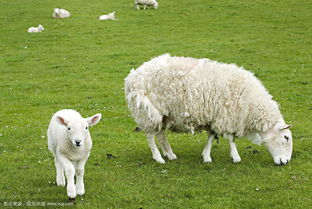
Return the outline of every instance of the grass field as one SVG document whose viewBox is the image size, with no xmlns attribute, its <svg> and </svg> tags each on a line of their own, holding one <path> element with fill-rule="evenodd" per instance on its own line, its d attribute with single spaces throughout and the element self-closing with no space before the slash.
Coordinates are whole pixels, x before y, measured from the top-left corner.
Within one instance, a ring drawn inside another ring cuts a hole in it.
<svg viewBox="0 0 312 209">
<path fill-rule="evenodd" d="M 238 1 L 232 0 L 159 0 L 159 10 L 135 10 L 132 0 L 74 0 L 30 0 L 0 0 L 1 9 L 0 20 L 0 189 L 0 207 L 22 201 L 23 207 L 29 201 L 33 204 L 40 202 L 68 203 L 66 189 L 55 186 L 55 171 L 52 154 L 48 150 L 46 132 L 51 115 L 59 109 L 70 108 L 78 110 L 84 117 L 100 112 L 104 115 L 101 123 L 91 129 L 94 147 L 86 167 L 85 181 L 86 194 L 72 203 L 78 208 L 142 208 L 163 209 L 180 208 L 311 208 L 312 180 L 312 38 L 312 1 L 308 0 L 242 0 Z M 253 145 L 245 139 L 236 141 L 243 162 L 234 165 L 230 160 L 228 142 L 222 138 L 212 149 L 213 164 L 202 164 L 200 156 L 206 140 L 205 133 L 195 135 L 168 133 L 168 138 L 179 159 L 162 165 L 155 164 L 143 133 L 134 133 L 135 123 L 129 115 L 123 92 L 124 80 L 131 68 L 135 68 L 151 58 L 167 52 L 180 56 L 205 57 L 227 63 L 235 63 L 255 73 L 278 102 L 286 122 L 293 124 L 294 151 L 292 160 L 287 166 L 277 167 L 264 146 Z M 68 9 L 73 15 L 67 19 L 52 19 L 52 11 L 57 7 Z M 98 22 L 98 15 L 116 10 L 117 21 Z M 41 24 L 46 28 L 44 32 L 36 34 L 27 34 L 27 28 Z M 107 154 L 112 154 L 117 158 L 107 158 Z"/>
</svg>

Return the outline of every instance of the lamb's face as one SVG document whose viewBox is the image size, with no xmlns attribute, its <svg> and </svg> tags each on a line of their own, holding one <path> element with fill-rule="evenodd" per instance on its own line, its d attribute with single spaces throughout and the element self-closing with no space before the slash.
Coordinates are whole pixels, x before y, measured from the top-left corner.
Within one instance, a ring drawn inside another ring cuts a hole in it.
<svg viewBox="0 0 312 209">
<path fill-rule="evenodd" d="M 101 114 L 98 113 L 93 116 L 88 118 L 76 117 L 75 116 L 75 120 L 69 120 L 61 116 L 56 116 L 56 120 L 58 123 L 66 128 L 67 140 L 68 138 L 75 147 L 79 147 L 84 146 L 85 142 L 86 139 L 90 136 L 89 131 L 89 126 L 95 125 L 99 122 L 101 118 Z"/>
<path fill-rule="evenodd" d="M 67 127 L 67 137 L 75 147 L 79 147 L 84 145 L 84 143 L 87 138 L 89 134 L 89 124 L 84 119 L 78 123 L 76 122 L 73 123 L 69 122 L 68 123 L 66 129 Z"/>
<path fill-rule="evenodd" d="M 286 124 L 277 124 L 271 129 L 262 135 L 263 141 L 265 145 L 268 149 L 272 156 L 275 163 L 275 164 L 280 165 L 285 165 L 290 161 L 292 153 L 292 135 L 290 129 L 289 131 L 290 126 Z"/>
</svg>

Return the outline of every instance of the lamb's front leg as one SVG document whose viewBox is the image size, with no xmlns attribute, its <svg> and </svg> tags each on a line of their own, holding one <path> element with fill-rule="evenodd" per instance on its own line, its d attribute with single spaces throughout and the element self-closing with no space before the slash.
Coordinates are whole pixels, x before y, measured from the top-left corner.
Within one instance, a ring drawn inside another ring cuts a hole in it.
<svg viewBox="0 0 312 209">
<path fill-rule="evenodd" d="M 241 161 L 241 157 L 239 155 L 238 151 L 236 147 L 236 144 L 234 142 L 234 136 L 232 135 L 227 135 L 226 138 L 228 138 L 230 146 L 230 155 L 234 163 L 237 163 Z"/>
<path fill-rule="evenodd" d="M 88 158 L 90 154 L 90 151 L 85 158 L 77 162 L 76 169 L 76 191 L 77 195 L 83 195 L 85 193 L 83 177 L 84 175 L 84 168 Z"/>
<path fill-rule="evenodd" d="M 162 158 L 158 148 L 155 142 L 154 135 L 155 134 L 146 134 L 150 149 L 151 149 L 153 157 L 154 160 L 158 163 L 164 164 L 165 162 L 166 161 Z"/>
<path fill-rule="evenodd" d="M 67 194 L 70 200 L 71 199 L 75 199 L 76 195 L 76 187 L 74 183 L 75 169 L 73 164 L 72 163 L 72 162 L 59 152 L 58 153 L 58 159 L 59 161 L 63 167 L 64 168 L 67 181 Z"/>
</svg>

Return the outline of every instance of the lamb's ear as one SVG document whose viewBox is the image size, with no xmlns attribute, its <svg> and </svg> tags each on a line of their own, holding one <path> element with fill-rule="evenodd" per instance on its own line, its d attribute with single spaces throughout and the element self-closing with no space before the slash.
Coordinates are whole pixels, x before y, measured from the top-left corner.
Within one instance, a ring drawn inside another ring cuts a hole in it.
<svg viewBox="0 0 312 209">
<path fill-rule="evenodd" d="M 283 125 L 279 127 L 278 127 L 280 131 L 287 129 L 289 129 L 293 126 L 291 125 L 285 124 Z"/>
<path fill-rule="evenodd" d="M 57 115 L 56 120 L 57 122 L 62 125 L 67 126 L 68 122 L 68 121 L 63 118 L 64 117 L 58 116 Z"/>
<path fill-rule="evenodd" d="M 91 117 L 86 118 L 87 123 L 88 121 L 89 126 L 92 126 L 97 124 L 101 119 L 101 114 L 99 113 L 97 114 L 96 114 Z"/>
</svg>

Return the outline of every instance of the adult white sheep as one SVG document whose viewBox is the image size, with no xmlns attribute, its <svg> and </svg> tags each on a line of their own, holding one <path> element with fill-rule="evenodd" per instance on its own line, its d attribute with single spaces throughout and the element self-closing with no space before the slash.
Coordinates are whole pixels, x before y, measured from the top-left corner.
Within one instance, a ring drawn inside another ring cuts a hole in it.
<svg viewBox="0 0 312 209">
<path fill-rule="evenodd" d="M 290 161 L 292 152 L 292 135 L 279 110 L 278 105 L 256 77 L 250 72 L 233 64 L 226 64 L 206 59 L 200 59 L 180 57 L 171 57 L 169 53 L 155 58 L 143 64 L 137 70 L 132 70 L 125 80 L 125 94 L 129 109 L 139 127 L 144 130 L 154 159 L 159 163 L 165 163 L 155 143 L 154 136 L 157 136 L 164 155 L 170 160 L 177 159 L 164 135 L 166 128 L 175 132 L 193 132 L 207 129 L 208 135 L 208 141 L 202 153 L 204 162 L 212 162 L 210 153 L 213 140 L 216 135 L 221 135 L 229 140 L 231 150 L 230 155 L 235 163 L 241 161 L 233 138 L 246 136 L 252 139 L 259 139 L 266 145 L 276 164 L 286 164 Z"/>
<path fill-rule="evenodd" d="M 64 9 L 55 8 L 53 12 L 53 18 L 65 18 L 70 17 L 70 12 Z"/>
<path fill-rule="evenodd" d="M 38 33 L 43 31 L 44 29 L 44 27 L 40 24 L 39 23 L 38 27 L 32 27 L 28 28 L 28 33 Z"/>
<path fill-rule="evenodd" d="M 148 6 L 153 6 L 154 9 L 157 9 L 158 7 L 158 2 L 155 0 L 134 0 L 135 6 L 136 9 L 140 10 L 140 5 L 143 5 L 144 7 L 144 11 L 147 7 Z"/>
<path fill-rule="evenodd" d="M 85 164 L 90 154 L 92 143 L 91 137 L 89 131 L 89 127 L 98 123 L 101 118 L 101 113 L 88 118 L 83 118 L 76 110 L 65 109 L 59 111 L 54 114 L 50 122 L 47 134 L 48 134 L 48 147 L 54 156 L 56 171 L 56 181 L 58 186 L 65 186 L 64 170 L 67 180 L 67 194 L 70 199 L 74 199 L 78 195 L 83 195 L 85 192 L 83 178 Z M 74 183 L 74 178 L 76 174 L 76 186 Z"/>
</svg>

